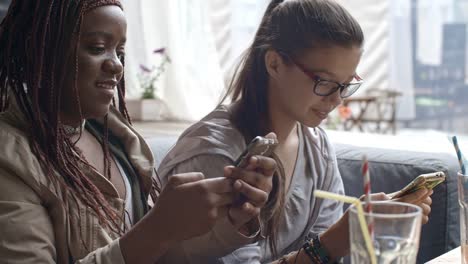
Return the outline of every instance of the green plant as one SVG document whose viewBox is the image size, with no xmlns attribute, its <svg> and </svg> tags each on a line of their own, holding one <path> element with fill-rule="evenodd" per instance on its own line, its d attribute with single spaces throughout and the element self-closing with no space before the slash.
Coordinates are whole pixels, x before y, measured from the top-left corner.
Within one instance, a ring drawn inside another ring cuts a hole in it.
<svg viewBox="0 0 468 264">
<path fill-rule="evenodd" d="M 158 79 L 164 72 L 167 64 L 171 62 L 170 58 L 166 52 L 166 48 L 161 48 L 153 51 L 153 54 L 158 54 L 162 56 L 162 59 L 159 65 L 157 66 L 148 67 L 140 63 L 140 67 L 141 73 L 140 71 L 139 78 L 140 84 L 143 89 L 143 92 L 141 98 L 144 99 L 155 99 L 157 90 L 156 84 Z"/>
</svg>

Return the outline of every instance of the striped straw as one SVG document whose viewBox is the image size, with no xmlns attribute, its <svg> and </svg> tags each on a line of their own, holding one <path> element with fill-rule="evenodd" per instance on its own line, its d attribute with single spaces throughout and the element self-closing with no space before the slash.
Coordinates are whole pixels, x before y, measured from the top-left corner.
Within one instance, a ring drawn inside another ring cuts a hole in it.
<svg viewBox="0 0 468 264">
<path fill-rule="evenodd" d="M 365 211 L 368 213 L 372 213 L 371 196 L 370 197 L 371 191 L 371 186 L 369 168 L 368 161 L 366 155 L 364 155 L 363 158 L 362 172 L 364 185 L 364 193 L 366 202 Z M 369 234 L 370 232 L 371 237 L 373 237 L 373 233 L 374 225 L 372 218 L 370 218 L 368 224 Z"/>
<path fill-rule="evenodd" d="M 458 144 L 457 137 L 455 136 L 453 136 L 452 139 L 453 144 L 455 148 L 458 160 L 460 165 L 462 175 L 466 175 L 466 171 L 465 167 L 463 154 L 461 152 Z"/>
</svg>

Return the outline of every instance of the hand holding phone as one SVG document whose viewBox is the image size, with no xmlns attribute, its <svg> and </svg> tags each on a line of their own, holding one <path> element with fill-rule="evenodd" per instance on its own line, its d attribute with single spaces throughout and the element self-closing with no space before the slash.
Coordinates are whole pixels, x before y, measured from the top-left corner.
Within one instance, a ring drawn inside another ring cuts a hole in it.
<svg viewBox="0 0 468 264">
<path fill-rule="evenodd" d="M 391 195 L 391 199 L 399 198 L 414 192 L 422 188 L 431 189 L 435 188 L 436 186 L 445 181 L 446 176 L 443 172 L 439 171 L 440 172 L 437 172 L 425 174 L 420 175 L 417 177 L 411 182 L 409 184 L 399 191 Z"/>
<path fill-rule="evenodd" d="M 250 157 L 258 155 L 269 157 L 273 154 L 275 148 L 278 144 L 277 138 L 269 138 L 258 136 L 251 141 L 247 147 L 234 163 L 235 166 L 241 168 L 245 168 L 248 166 Z"/>
<path fill-rule="evenodd" d="M 264 137 L 257 137 L 252 140 L 245 149 L 234 162 L 235 168 L 225 170 L 225 176 L 234 179 L 237 184 L 237 194 L 234 202 L 229 209 L 228 215 L 231 222 L 236 228 L 242 228 L 238 230 L 245 235 L 251 235 L 251 232 L 258 230 L 258 224 L 263 235 L 263 220 L 259 219 L 260 208 L 263 208 L 268 201 L 269 194 L 273 186 L 273 175 L 276 168 L 276 162 L 271 157 L 278 142 L 274 133 L 270 133 Z M 251 163 L 251 156 L 256 156 L 255 162 Z"/>
<path fill-rule="evenodd" d="M 246 148 L 240 155 L 234 163 L 234 166 L 241 169 L 245 169 L 248 167 L 251 157 L 256 156 L 261 156 L 270 157 L 273 153 L 275 148 L 278 144 L 277 138 L 272 138 L 257 136 L 250 142 Z M 239 195 L 236 199 L 235 205 L 242 205 L 248 200 L 243 194 L 239 194 Z"/>
</svg>

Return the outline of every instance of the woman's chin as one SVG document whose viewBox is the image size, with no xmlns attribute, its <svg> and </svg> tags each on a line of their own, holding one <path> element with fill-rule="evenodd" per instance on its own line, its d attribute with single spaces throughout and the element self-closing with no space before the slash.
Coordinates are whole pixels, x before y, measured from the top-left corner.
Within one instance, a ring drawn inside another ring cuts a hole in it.
<svg viewBox="0 0 468 264">
<path fill-rule="evenodd" d="M 324 120 L 320 119 L 319 119 L 315 117 L 313 117 L 305 119 L 301 122 L 300 123 L 308 127 L 315 127 L 319 126 L 322 122 Z"/>
<path fill-rule="evenodd" d="M 109 113 L 110 109 L 110 105 L 106 105 L 108 106 L 104 106 L 91 110 L 93 111 L 86 111 L 88 112 L 84 115 L 85 119 L 101 119 L 103 118 Z"/>
</svg>

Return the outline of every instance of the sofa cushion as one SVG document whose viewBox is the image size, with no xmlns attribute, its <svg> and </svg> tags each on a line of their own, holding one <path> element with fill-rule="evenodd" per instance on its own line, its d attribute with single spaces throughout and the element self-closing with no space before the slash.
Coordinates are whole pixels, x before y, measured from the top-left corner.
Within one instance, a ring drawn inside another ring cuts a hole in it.
<svg viewBox="0 0 468 264">
<path fill-rule="evenodd" d="M 178 138 L 178 136 L 170 135 L 163 135 L 165 136 L 160 136 L 148 138 L 146 140 L 147 143 L 150 147 L 153 153 L 155 161 L 155 165 L 157 169 L 158 168 L 161 162 L 170 149 L 174 146 Z"/>
<path fill-rule="evenodd" d="M 433 201 L 432 210 L 429 223 L 422 227 L 420 249 L 418 257 L 418 263 L 422 263 L 434 258 L 459 245 L 459 222 L 456 177 L 458 166 L 456 158 L 448 152 L 422 152 L 414 150 L 394 149 L 374 147 L 365 147 L 340 143 L 336 143 L 337 135 L 333 134 L 330 138 L 334 144 L 337 155 L 338 163 L 347 195 L 360 196 L 363 192 L 363 184 L 361 174 L 362 157 L 365 153 L 369 160 L 373 192 L 384 192 L 389 193 L 399 190 L 420 174 L 436 171 L 443 171 L 448 176 L 447 181 L 436 188 L 432 197 Z M 154 153 L 156 166 L 158 166 L 168 151 L 176 142 L 178 136 L 161 136 L 149 138 L 147 141 Z"/>
<path fill-rule="evenodd" d="M 432 209 L 429 222 L 422 227 L 420 249 L 417 263 L 423 263 L 434 258 L 459 245 L 459 217 L 457 191 L 457 172 L 459 167 L 456 159 L 453 155 L 446 153 L 439 153 L 421 152 L 364 147 L 335 143 L 334 145 L 336 150 L 340 172 L 343 179 L 347 195 L 358 197 L 363 194 L 363 180 L 361 175 L 362 158 L 365 153 L 369 161 L 369 169 L 372 186 L 372 192 L 382 192 L 389 193 L 398 191 L 420 174 L 443 170 L 447 177 L 446 182 L 438 186 L 434 189 Z"/>
</svg>

